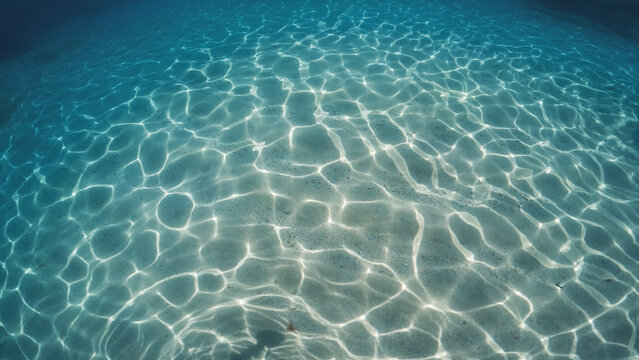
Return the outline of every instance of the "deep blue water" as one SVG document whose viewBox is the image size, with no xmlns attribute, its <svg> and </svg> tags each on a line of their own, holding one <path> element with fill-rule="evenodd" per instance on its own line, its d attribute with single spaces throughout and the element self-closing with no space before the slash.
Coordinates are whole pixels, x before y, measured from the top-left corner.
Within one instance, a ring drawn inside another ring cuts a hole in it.
<svg viewBox="0 0 639 360">
<path fill-rule="evenodd" d="M 639 319 L 639 55 L 636 1 L 603 2 L 487 1 L 299 1 L 231 2 L 194 0 L 182 2 L 16 3 L 2 3 L 0 77 L 0 359 L 622 359 L 638 357 L 637 326 Z"/>
</svg>

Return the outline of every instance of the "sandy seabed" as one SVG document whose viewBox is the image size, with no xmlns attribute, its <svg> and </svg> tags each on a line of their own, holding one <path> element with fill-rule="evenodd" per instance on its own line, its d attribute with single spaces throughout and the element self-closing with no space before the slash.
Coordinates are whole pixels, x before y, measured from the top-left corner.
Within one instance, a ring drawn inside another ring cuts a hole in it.
<svg viewBox="0 0 639 360">
<path fill-rule="evenodd" d="M 0 65 L 0 173 L 0 223 L 4 229 L 0 246 L 0 357 L 4 359 L 618 359 L 638 357 L 639 165 L 637 44 L 515 7 L 506 10 L 478 2 L 436 2 L 308 1 L 225 4 L 200 0 L 154 7 L 144 3 L 69 28 L 22 57 Z"/>
</svg>

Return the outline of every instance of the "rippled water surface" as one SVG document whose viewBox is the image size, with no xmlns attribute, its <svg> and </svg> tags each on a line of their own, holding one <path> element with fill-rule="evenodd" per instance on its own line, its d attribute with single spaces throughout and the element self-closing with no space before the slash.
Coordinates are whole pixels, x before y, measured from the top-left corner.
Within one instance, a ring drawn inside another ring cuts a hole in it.
<svg viewBox="0 0 639 360">
<path fill-rule="evenodd" d="M 515 3 L 456 1 L 194 1 L 137 4 L 64 28 L 31 52 L 0 64 L 0 307 L 0 358 L 7 359 L 616 359 L 638 357 L 639 286 L 639 46 L 633 40 L 554 18 Z"/>
</svg>

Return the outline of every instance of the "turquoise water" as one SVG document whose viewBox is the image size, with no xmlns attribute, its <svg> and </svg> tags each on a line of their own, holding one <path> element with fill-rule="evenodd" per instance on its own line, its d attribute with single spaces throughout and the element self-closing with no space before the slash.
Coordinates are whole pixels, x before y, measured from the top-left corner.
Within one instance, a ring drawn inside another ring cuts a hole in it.
<svg viewBox="0 0 639 360">
<path fill-rule="evenodd" d="M 247 1 L 194 1 L 133 4 L 51 32 L 44 42 L 0 65 L 0 210 L 0 359 L 615 359 L 638 358 L 639 285 L 639 48 L 635 40 L 509 2 Z"/>
</svg>

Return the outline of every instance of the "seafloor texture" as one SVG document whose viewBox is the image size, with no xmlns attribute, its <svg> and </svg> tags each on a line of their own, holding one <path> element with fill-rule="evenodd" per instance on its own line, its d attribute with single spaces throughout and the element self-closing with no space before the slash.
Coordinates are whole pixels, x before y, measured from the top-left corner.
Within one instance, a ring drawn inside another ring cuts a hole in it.
<svg viewBox="0 0 639 360">
<path fill-rule="evenodd" d="M 0 223 L 3 229 L 0 250 L 0 358 L 5 359 L 481 359 L 618 359 L 638 356 L 639 212 L 638 43 L 516 8 L 477 1 L 316 1 L 190 1 L 162 4 L 152 1 L 66 29 L 26 55 L 0 65 Z"/>
</svg>

